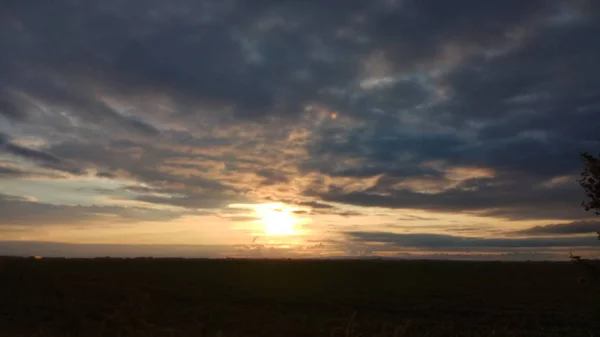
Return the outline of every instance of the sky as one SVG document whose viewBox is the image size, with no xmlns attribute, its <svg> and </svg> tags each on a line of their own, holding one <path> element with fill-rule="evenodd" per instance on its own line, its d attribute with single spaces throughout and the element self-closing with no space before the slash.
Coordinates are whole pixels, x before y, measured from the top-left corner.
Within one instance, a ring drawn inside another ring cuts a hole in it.
<svg viewBox="0 0 600 337">
<path fill-rule="evenodd" d="M 593 0 L 554 1 L 550 0 L 369 0 L 171 0 L 2 0 L 0 8 L 0 254 L 67 256 L 289 257 L 304 258 L 379 256 L 404 258 L 493 259 L 567 259 L 569 251 L 589 257 L 600 257 L 600 246 L 594 234 L 600 227 L 600 219 L 580 206 L 586 195 L 576 182 L 583 167 L 578 153 L 600 151 L 598 116 L 600 109 L 600 2 Z"/>
</svg>

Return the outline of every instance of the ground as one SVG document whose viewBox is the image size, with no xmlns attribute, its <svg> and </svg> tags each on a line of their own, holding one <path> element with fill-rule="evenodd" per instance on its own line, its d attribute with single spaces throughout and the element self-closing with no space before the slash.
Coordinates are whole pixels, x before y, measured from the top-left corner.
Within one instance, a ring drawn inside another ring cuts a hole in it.
<svg viewBox="0 0 600 337">
<path fill-rule="evenodd" d="M 579 285 L 578 269 L 571 263 L 526 262 L 340 261 L 133 259 L 3 259 L 0 263 L 0 336 L 12 337 L 123 336 L 193 336 L 197 337 L 262 336 L 353 336 L 600 336 L 600 292 Z"/>
</svg>

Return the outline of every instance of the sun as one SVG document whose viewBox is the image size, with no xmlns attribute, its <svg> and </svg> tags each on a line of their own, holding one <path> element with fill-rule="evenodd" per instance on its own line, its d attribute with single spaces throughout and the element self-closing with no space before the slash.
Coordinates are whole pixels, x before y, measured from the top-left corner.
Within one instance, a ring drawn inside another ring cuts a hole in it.
<svg viewBox="0 0 600 337">
<path fill-rule="evenodd" d="M 293 216 L 288 213 L 279 211 L 269 210 L 262 215 L 262 221 L 265 227 L 265 235 L 291 235 L 295 234 L 295 226 L 296 220 Z"/>
<path fill-rule="evenodd" d="M 277 205 L 269 204 L 267 205 L 260 205 L 264 207 L 257 208 L 256 213 L 260 219 L 259 221 L 264 227 L 264 234 L 270 236 L 289 235 L 293 235 L 297 234 L 296 224 L 300 221 L 293 215 L 293 211 L 289 208 L 283 207 L 278 207 Z"/>
</svg>

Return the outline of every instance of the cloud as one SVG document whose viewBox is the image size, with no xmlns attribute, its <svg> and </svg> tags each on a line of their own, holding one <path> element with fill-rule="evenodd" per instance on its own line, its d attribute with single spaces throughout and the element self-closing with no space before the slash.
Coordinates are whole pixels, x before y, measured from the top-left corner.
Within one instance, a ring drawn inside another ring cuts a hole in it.
<svg viewBox="0 0 600 337">
<path fill-rule="evenodd" d="M 596 237 L 568 237 L 546 238 L 484 238 L 470 237 L 436 234 L 400 234 L 385 232 L 347 232 L 345 233 L 351 242 L 367 244 L 386 244 L 398 248 L 420 248 L 432 250 L 440 249 L 457 250 L 482 249 L 482 250 L 494 248 L 529 248 L 570 247 L 594 247 L 597 243 Z"/>
<path fill-rule="evenodd" d="M 271 185 L 279 183 L 284 183 L 288 182 L 288 178 L 283 174 L 274 170 L 270 169 L 264 169 L 256 171 L 257 175 L 262 177 L 266 179 L 262 183 L 266 185 Z"/>
<path fill-rule="evenodd" d="M 404 221 L 410 221 L 429 220 L 438 220 L 438 218 L 432 217 L 421 216 L 409 214 L 407 214 L 397 218 L 397 220 Z"/>
<path fill-rule="evenodd" d="M 33 149 L 18 145 L 10 141 L 10 138 L 6 135 L 0 133 L 0 150 L 1 150 L 10 154 L 24 158 L 47 163 L 52 164 L 58 164 L 62 161 L 59 158 L 49 153 Z"/>
<path fill-rule="evenodd" d="M 60 159 L 53 155 L 45 152 L 36 150 L 10 143 L 3 144 L 3 150 L 11 154 L 25 158 L 30 159 L 46 162 L 53 164 L 60 163 Z"/>
<path fill-rule="evenodd" d="M 304 201 L 297 204 L 300 206 L 306 207 L 310 207 L 312 209 L 330 209 L 335 207 L 333 206 L 328 204 L 312 201 Z"/>
<path fill-rule="evenodd" d="M 202 194 L 180 197 L 140 196 L 135 200 L 158 204 L 178 206 L 191 209 L 202 208 L 222 208 L 234 202 L 245 201 L 244 199 L 235 195 L 203 193 Z"/>
<path fill-rule="evenodd" d="M 174 159 L 187 157 L 185 149 L 175 148 L 171 149 L 161 149 L 150 143 L 133 143 L 125 147 L 121 144 L 97 142 L 86 142 L 75 143 L 61 143 L 51 148 L 53 152 L 76 163 L 87 170 L 93 169 L 99 172 L 100 177 L 128 179 L 148 186 L 141 191 L 139 187 L 132 187 L 141 193 L 136 200 L 157 204 L 172 205 L 193 209 L 223 207 L 230 203 L 241 202 L 249 201 L 232 186 L 222 181 L 220 176 L 212 177 L 208 171 L 202 169 L 206 162 L 191 164 L 181 164 L 170 162 L 168 167 L 164 167 L 166 163 Z"/>
<path fill-rule="evenodd" d="M 533 228 L 524 229 L 516 232 L 516 234 L 527 235 L 561 235 L 584 234 L 594 234 L 600 230 L 600 221 L 574 221 L 574 222 L 559 224 L 553 224 L 531 227 Z"/>
<path fill-rule="evenodd" d="M 23 176 L 27 175 L 27 172 L 21 170 L 16 168 L 0 166 L 0 177 L 4 177 L 5 176 L 10 177 L 19 176 Z"/>
<path fill-rule="evenodd" d="M 15 165 L 3 165 L 0 161 L 0 179 L 4 178 L 9 179 L 37 179 L 41 178 L 48 179 L 58 179 L 65 178 L 64 175 L 55 172 L 49 171 L 39 171 L 31 169 L 22 169 Z"/>
<path fill-rule="evenodd" d="M 575 184 L 549 189 L 537 186 L 535 181 L 519 180 L 496 181 L 491 178 L 469 180 L 454 187 L 432 193 L 425 193 L 401 186 L 396 188 L 386 184 L 374 186 L 356 191 L 345 191 L 343 187 L 332 185 L 320 196 L 324 201 L 343 203 L 369 207 L 384 207 L 402 209 L 418 209 L 436 212 L 461 212 L 513 219 L 558 219 L 589 218 L 589 214 L 583 212 L 579 204 L 583 194 Z"/>
<path fill-rule="evenodd" d="M 167 221 L 180 217 L 183 213 L 170 211 L 136 207 L 102 206 L 57 205 L 38 202 L 30 198 L 0 194 L 0 227 L 9 226 L 28 226 L 32 227 L 52 225 L 57 226 L 63 226 L 82 225 L 91 223 L 94 224 L 122 223 L 142 221 Z"/>
<path fill-rule="evenodd" d="M 229 253 L 235 250 L 228 246 L 206 245 L 199 245 L 195 246 L 183 245 L 135 245 L 113 244 L 72 244 L 55 242 L 17 241 L 0 241 L 0 255 L 23 256 L 62 257 L 74 257 L 78 258 L 103 257 L 127 258 L 136 257 L 168 257 L 189 258 L 198 257 L 219 258 L 226 257 L 228 252 Z"/>
<path fill-rule="evenodd" d="M 15 2 L 4 5 L 5 11 L 18 25 L 4 24 L 13 35 L 5 36 L 2 42 L 8 52 L 0 66 L 7 70 L 7 85 L 27 86 L 27 90 L 55 101 L 59 99 L 83 107 L 104 118 L 136 127 L 140 126 L 103 105 L 86 92 L 85 87 L 76 88 L 68 84 L 68 80 L 88 75 L 121 84 L 118 88 L 137 87 L 165 90 L 206 102 L 224 113 L 229 106 L 236 117 L 247 119 L 273 114 L 298 115 L 306 102 L 314 100 L 335 101 L 336 97 L 322 97 L 322 88 L 345 87 L 352 83 L 366 55 L 378 50 L 386 54 L 395 68 L 404 69 L 436 61 L 442 44 L 457 44 L 459 49 L 484 48 L 506 43 L 508 33 L 515 27 L 527 26 L 555 8 L 554 2 L 536 1 L 525 4 L 514 1 L 481 5 L 469 0 L 449 6 L 442 1 L 406 1 L 399 5 L 391 5 L 388 1 L 361 2 L 335 1 L 326 5 L 315 0 L 300 4 L 261 1 L 250 8 L 240 0 L 221 4 L 211 1 L 180 0 L 168 7 L 161 3 L 133 1 L 126 3 L 110 1 L 111 6 L 61 0 L 50 4 L 37 4 L 40 11 L 47 13 L 65 13 L 67 19 L 50 16 L 41 19 L 26 6 Z M 423 101 L 420 85 L 401 80 L 385 96 L 398 98 L 385 101 L 407 107 Z M 26 84 L 19 72 L 25 66 L 52 69 L 41 75 L 28 74 L 35 84 Z M 324 10 L 331 5 L 336 8 L 335 13 Z M 47 44 L 35 44 L 37 40 L 52 41 Z M 86 115 L 92 122 L 101 122 L 90 115 Z"/>
<path fill-rule="evenodd" d="M 353 214 L 329 203 L 337 202 L 359 206 L 463 213 L 514 220 L 549 219 L 584 219 L 588 215 L 578 207 L 584 194 L 564 179 L 580 170 L 577 152 L 600 146 L 600 139 L 593 120 L 599 106 L 600 75 L 596 65 L 600 49 L 593 41 L 600 31 L 596 2 L 523 1 L 511 0 L 492 2 L 470 0 L 376 1 L 347 0 L 286 2 L 263 0 L 249 4 L 245 1 L 174 0 L 170 2 L 137 0 L 95 2 L 60 0 L 50 2 L 30 1 L 4 1 L 0 6 L 0 73 L 0 155 L 18 159 L 18 165 L 0 167 L 0 175 L 25 181 L 38 169 L 99 184 L 122 186 L 130 201 L 194 211 L 200 209 L 217 210 L 232 203 L 287 202 L 314 210 L 314 214 L 367 215 L 360 207 Z M 88 219 L 88 209 L 35 203 L 17 204 L 19 210 L 37 209 L 49 217 L 64 219 L 62 211 L 70 210 L 75 218 Z M 41 140 L 39 146 L 16 141 L 29 136 Z M 110 214 L 122 214 L 124 210 L 110 209 Z"/>
<path fill-rule="evenodd" d="M 21 120 L 25 117 L 24 116 L 22 112 L 17 106 L 17 105 L 10 101 L 4 98 L 0 94 L 0 115 L 1 115 L 11 120 L 17 120 L 15 121 Z"/>
</svg>

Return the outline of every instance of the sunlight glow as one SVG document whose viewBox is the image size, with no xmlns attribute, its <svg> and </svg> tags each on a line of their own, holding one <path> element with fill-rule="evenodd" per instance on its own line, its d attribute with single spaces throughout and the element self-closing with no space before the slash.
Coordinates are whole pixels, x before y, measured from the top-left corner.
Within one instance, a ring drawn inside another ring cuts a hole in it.
<svg viewBox="0 0 600 337">
<path fill-rule="evenodd" d="M 290 235 L 294 235 L 298 234 L 298 230 L 296 226 L 300 221 L 293 214 L 293 209 L 281 204 L 264 204 L 256 207 L 256 213 L 260 220 L 258 220 L 264 227 L 264 234 L 269 236 Z"/>
</svg>

